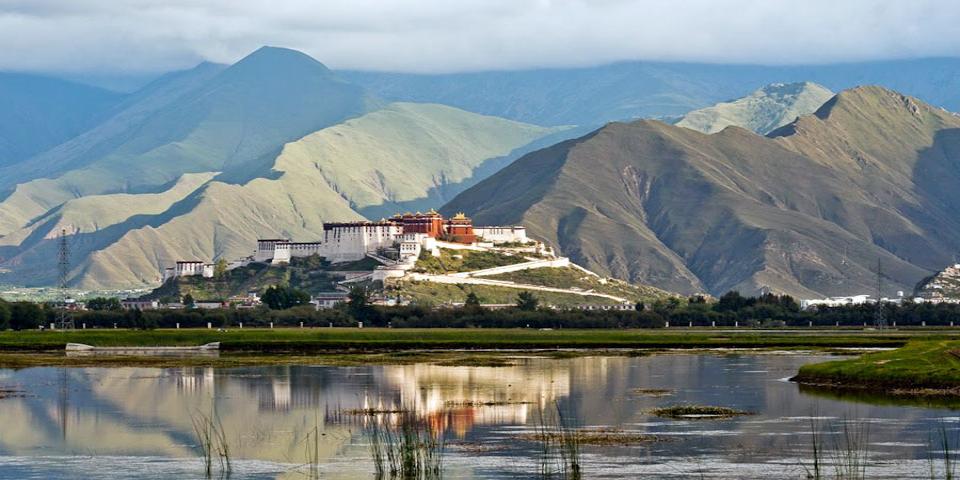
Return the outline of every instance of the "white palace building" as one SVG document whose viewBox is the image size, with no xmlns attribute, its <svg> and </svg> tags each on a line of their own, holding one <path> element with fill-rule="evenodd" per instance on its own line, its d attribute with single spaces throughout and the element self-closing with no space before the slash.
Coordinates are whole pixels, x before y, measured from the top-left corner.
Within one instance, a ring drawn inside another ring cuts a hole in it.
<svg viewBox="0 0 960 480">
<path fill-rule="evenodd" d="M 259 239 L 253 256 L 231 263 L 229 269 L 253 263 L 284 264 L 297 257 L 320 256 L 333 263 L 357 261 L 369 256 L 376 256 L 388 250 L 396 252 L 400 263 L 408 263 L 412 265 L 424 249 L 434 255 L 439 255 L 439 246 L 448 243 L 463 245 L 526 244 L 530 242 L 524 226 L 506 226 L 474 227 L 470 219 L 462 213 L 448 219 L 433 210 L 427 213 L 405 214 L 378 221 L 366 221 L 324 224 L 323 238 L 313 242 L 295 242 L 284 238 Z M 213 277 L 214 265 L 196 261 L 178 261 L 175 267 L 165 269 L 163 281 L 180 276 L 194 276 Z"/>
</svg>

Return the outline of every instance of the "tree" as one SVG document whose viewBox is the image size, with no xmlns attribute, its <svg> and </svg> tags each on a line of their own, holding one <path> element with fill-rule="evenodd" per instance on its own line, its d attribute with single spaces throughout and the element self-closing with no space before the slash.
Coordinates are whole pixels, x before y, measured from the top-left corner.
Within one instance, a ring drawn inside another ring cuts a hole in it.
<svg viewBox="0 0 960 480">
<path fill-rule="evenodd" d="M 10 327 L 15 330 L 34 329 L 38 328 L 42 323 L 45 318 L 43 310 L 38 304 L 31 302 L 15 302 L 10 305 L 10 311 L 11 315 L 10 322 Z"/>
<path fill-rule="evenodd" d="M 471 292 L 467 294 L 467 299 L 463 303 L 463 307 L 474 308 L 480 308 L 480 297 L 478 297 L 476 293 Z"/>
<path fill-rule="evenodd" d="M 225 277 L 227 271 L 228 265 L 227 261 L 221 257 L 216 263 L 214 269 L 214 275 L 216 279 L 221 280 Z"/>
<path fill-rule="evenodd" d="M 182 302 L 185 307 L 189 308 L 193 308 L 195 305 L 195 301 L 192 295 L 188 293 L 188 294 L 184 295 L 182 299 Z"/>
<path fill-rule="evenodd" d="M 347 311 L 352 317 L 358 321 L 362 321 L 370 316 L 372 309 L 370 302 L 370 298 L 368 290 L 364 287 L 360 286 L 355 286 L 349 291 L 348 298 Z"/>
<path fill-rule="evenodd" d="M 4 301 L 0 298 L 0 331 L 10 328 L 11 311 L 9 305 Z"/>
<path fill-rule="evenodd" d="M 285 310 L 296 306 L 308 304 L 310 300 L 309 294 L 300 290 L 294 288 L 281 285 L 275 285 L 268 287 L 261 298 L 262 302 L 267 305 L 270 309 L 277 310 Z"/>
<path fill-rule="evenodd" d="M 109 298 L 103 297 L 98 297 L 90 299 L 86 303 L 87 309 L 97 311 L 118 311 L 122 309 L 121 301 L 114 297 Z"/>
<path fill-rule="evenodd" d="M 539 299 L 532 293 L 528 291 L 521 291 L 518 295 L 516 304 L 518 309 L 524 311 L 534 311 L 538 309 L 539 303 Z"/>
<path fill-rule="evenodd" d="M 470 313 L 476 313 L 482 310 L 481 302 L 478 296 L 473 292 L 469 292 L 465 299 L 464 306 L 464 310 Z"/>
<path fill-rule="evenodd" d="M 730 291 L 721 296 L 716 306 L 716 310 L 721 312 L 726 311 L 730 311 L 735 312 L 746 307 L 752 306 L 755 302 L 755 299 L 751 298 L 749 299 L 744 297 L 737 291 Z"/>
</svg>

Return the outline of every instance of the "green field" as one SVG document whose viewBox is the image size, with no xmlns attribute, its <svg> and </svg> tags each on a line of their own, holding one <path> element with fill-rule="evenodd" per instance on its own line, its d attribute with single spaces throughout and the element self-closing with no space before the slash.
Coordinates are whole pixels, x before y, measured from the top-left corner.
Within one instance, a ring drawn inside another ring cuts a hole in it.
<svg viewBox="0 0 960 480">
<path fill-rule="evenodd" d="M 893 351 L 871 353 L 856 358 L 803 366 L 795 380 L 805 384 L 850 387 L 889 391 L 906 394 L 960 394 L 960 339 L 950 338 L 913 339 L 905 346 Z"/>
<path fill-rule="evenodd" d="M 38 366 L 139 366 L 162 367 L 195 366 L 228 367 L 246 365 L 360 365 L 423 362 L 463 365 L 500 365 L 518 353 L 561 357 L 589 355 L 643 355 L 665 349 L 691 349 L 731 348 L 811 350 L 851 354 L 845 348 L 897 347 L 910 346 L 897 351 L 866 355 L 872 359 L 912 352 L 920 345 L 960 346 L 960 336 L 947 336 L 944 330 L 886 332 L 824 329 L 800 330 L 733 330 L 729 329 L 589 330 L 481 329 L 296 328 L 249 329 L 222 331 L 203 329 L 115 330 L 0 332 L 0 368 L 24 368 Z M 68 341 L 99 346 L 182 346 L 221 341 L 221 354 L 217 357 L 98 356 L 94 357 L 66 357 L 63 349 Z M 957 359 L 933 369 L 944 379 L 957 364 Z M 922 349 L 933 363 L 942 360 L 937 353 Z M 848 362 L 827 362 L 825 368 L 859 362 L 853 359 Z M 954 385 L 945 380 L 937 385 Z"/>
<path fill-rule="evenodd" d="M 291 351 L 394 351 L 421 349 L 473 349 L 488 348 L 511 349 L 604 348 L 633 348 L 796 347 L 899 347 L 905 345 L 913 335 L 909 333 L 886 333 L 834 330 L 789 331 L 725 330 L 715 329 L 605 330 L 464 329 L 305 328 L 249 329 L 222 331 L 204 329 L 114 330 L 95 330 L 64 332 L 0 332 L 0 350 L 12 351 L 62 350 L 68 341 L 99 346 L 164 346 L 195 345 L 219 341 L 224 351 L 282 352 Z"/>
</svg>

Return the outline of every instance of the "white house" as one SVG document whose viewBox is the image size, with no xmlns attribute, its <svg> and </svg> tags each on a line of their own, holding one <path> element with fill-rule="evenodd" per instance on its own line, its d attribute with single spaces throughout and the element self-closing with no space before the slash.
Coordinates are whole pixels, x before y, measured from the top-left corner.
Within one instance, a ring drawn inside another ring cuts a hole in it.
<svg viewBox="0 0 960 480">
<path fill-rule="evenodd" d="M 504 243 L 527 243 L 530 241 L 526 234 L 526 230 L 524 226 L 474 226 L 473 231 L 476 236 L 481 238 L 485 241 L 497 244 Z"/>
<path fill-rule="evenodd" d="M 326 309 L 330 309 L 336 307 L 338 304 L 347 302 L 347 298 L 348 294 L 345 292 L 326 292 L 320 293 L 313 297 L 310 303 L 314 305 L 317 310 Z"/>
</svg>

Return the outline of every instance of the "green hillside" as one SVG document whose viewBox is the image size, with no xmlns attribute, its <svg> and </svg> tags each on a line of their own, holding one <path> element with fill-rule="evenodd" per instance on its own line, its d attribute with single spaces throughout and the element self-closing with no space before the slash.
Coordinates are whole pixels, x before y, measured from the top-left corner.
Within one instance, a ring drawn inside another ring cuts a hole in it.
<svg viewBox="0 0 960 480">
<path fill-rule="evenodd" d="M 349 202 L 350 206 L 368 218 L 376 219 L 404 211 L 426 210 L 444 203 L 459 193 L 512 160 L 511 152 L 542 137 L 565 130 L 561 128 L 549 129 L 493 117 L 477 115 L 441 105 L 398 103 L 372 113 L 314 133 L 286 146 L 278 162 L 317 171 Z"/>
<path fill-rule="evenodd" d="M 319 62 L 301 53 L 290 50 L 264 47 L 226 69 L 199 67 L 184 76 L 164 80 L 173 87 L 169 91 L 162 86 L 130 106 L 116 122 L 110 122 L 24 164 L 3 172 L 7 178 L 22 179 L 13 192 L 0 203 L 0 235 L 6 235 L 68 200 L 82 196 L 113 193 L 138 193 L 154 191 L 187 173 L 219 171 L 224 181 L 239 182 L 267 174 L 282 145 L 325 127 L 364 113 L 375 103 L 360 87 L 342 81 Z"/>
<path fill-rule="evenodd" d="M 794 121 L 798 117 L 813 113 L 835 95 L 831 91 L 819 85 L 809 82 L 788 84 L 772 84 L 762 88 L 745 97 L 733 101 L 720 103 L 712 106 L 687 113 L 676 125 L 706 133 L 716 133 L 729 126 L 737 126 L 762 134 L 766 134 L 775 129 Z"/>
<path fill-rule="evenodd" d="M 577 289 L 586 292 L 595 292 L 629 299 L 633 301 L 649 301 L 669 297 L 671 293 L 649 286 L 632 284 L 621 280 L 602 278 L 572 266 L 559 268 L 544 268 L 525 270 L 484 277 L 493 280 L 503 280 L 523 284 L 537 285 L 556 288 Z"/>
<path fill-rule="evenodd" d="M 884 265 L 884 284 L 891 290 L 909 290 L 918 280 L 949 261 L 960 245 L 960 223 L 955 214 L 960 204 L 959 184 L 960 118 L 911 98 L 881 88 L 865 87 L 842 92 L 817 111 L 765 137 L 735 127 L 710 135 L 653 121 L 613 123 L 589 135 L 526 156 L 457 197 L 442 212 L 466 211 L 479 223 L 524 223 L 532 234 L 549 242 L 578 263 L 600 273 L 673 291 L 722 293 L 733 288 L 750 294 L 765 288 L 805 297 L 875 291 L 877 258 Z"/>
<path fill-rule="evenodd" d="M 470 293 L 474 293 L 482 304 L 505 305 L 511 305 L 516 304 L 519 292 L 528 291 L 535 295 L 542 305 L 565 307 L 587 304 L 598 305 L 614 305 L 619 303 L 611 299 L 604 297 L 557 292 L 529 290 L 518 288 L 484 285 L 454 284 L 445 284 L 417 281 L 396 281 L 387 286 L 387 294 L 391 296 L 398 296 L 406 301 L 416 302 L 430 305 L 463 304 Z"/>
<path fill-rule="evenodd" d="M 340 264 L 332 264 L 316 256 L 302 258 L 293 258 L 289 265 L 277 266 L 257 263 L 227 271 L 222 277 L 210 279 L 199 277 L 180 277 L 169 280 L 143 298 L 177 302 L 189 293 L 195 300 L 223 300 L 235 296 L 244 296 L 250 293 L 263 294 L 269 286 L 284 285 L 304 291 L 312 295 L 335 290 L 338 282 L 344 280 L 345 276 L 335 273 L 339 271 L 371 270 L 380 264 L 370 259 Z"/>
<path fill-rule="evenodd" d="M 4 281 L 37 284 L 51 283 L 55 270 L 55 225 L 83 227 L 80 235 L 72 236 L 75 266 L 71 276 L 77 284 L 90 288 L 158 284 L 162 268 L 180 259 L 241 258 L 251 254 L 257 238 L 281 236 L 307 240 L 321 237 L 323 221 L 361 220 L 361 212 L 375 218 L 396 212 L 398 208 L 415 210 L 418 205 L 428 206 L 439 193 L 457 193 L 491 162 L 495 162 L 530 143 L 560 131 L 470 113 L 438 105 L 398 104 L 311 134 L 285 145 L 272 164 L 271 174 L 237 184 L 222 181 L 223 175 L 197 183 L 179 183 L 160 194 L 118 194 L 84 197 L 70 202 L 0 240 L 0 257 L 6 257 Z M 115 210 L 106 216 L 93 215 L 99 204 L 112 204 Z M 164 203 L 156 195 L 173 200 Z M 199 174 L 185 177 L 200 180 Z"/>
</svg>

